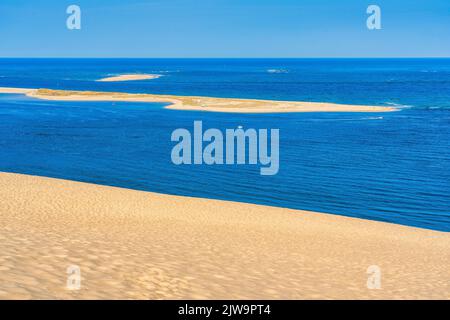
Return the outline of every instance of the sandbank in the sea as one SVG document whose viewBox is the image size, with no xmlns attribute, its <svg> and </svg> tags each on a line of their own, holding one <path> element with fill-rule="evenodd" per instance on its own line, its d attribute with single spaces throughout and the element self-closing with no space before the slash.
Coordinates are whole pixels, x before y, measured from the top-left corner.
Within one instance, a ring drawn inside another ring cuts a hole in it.
<svg viewBox="0 0 450 320">
<path fill-rule="evenodd" d="M 153 74 L 122 74 L 124 75 L 120 75 L 103 78 L 95 81 L 99 82 L 114 82 L 129 81 L 148 80 L 160 78 L 163 75 Z"/>
<path fill-rule="evenodd" d="M 155 102 L 168 103 L 167 109 L 240 113 L 276 113 L 299 112 L 383 112 L 396 111 L 397 109 L 392 107 L 380 106 L 350 105 L 330 103 L 308 102 L 264 100 L 246 99 L 185 96 L 149 94 L 138 94 L 111 92 L 79 91 L 40 89 L 6 88 L 0 88 L 0 93 L 18 93 L 25 94 L 30 97 L 49 100 L 72 101 L 112 101 L 135 102 Z"/>
</svg>

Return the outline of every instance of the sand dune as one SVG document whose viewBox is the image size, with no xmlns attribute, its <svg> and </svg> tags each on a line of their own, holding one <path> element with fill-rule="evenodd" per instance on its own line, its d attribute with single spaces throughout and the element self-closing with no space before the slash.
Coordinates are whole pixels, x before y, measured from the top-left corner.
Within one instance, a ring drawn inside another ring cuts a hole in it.
<svg viewBox="0 0 450 320">
<path fill-rule="evenodd" d="M 181 110 L 190 110 L 220 112 L 251 113 L 273 113 L 296 112 L 383 112 L 396 111 L 397 109 L 392 107 L 374 106 L 348 105 L 329 103 L 281 101 L 223 98 L 164 95 L 146 94 L 137 94 L 106 92 L 57 90 L 41 89 L 0 88 L 0 93 L 23 93 L 35 98 L 50 100 L 79 101 L 113 101 L 136 102 L 164 102 L 169 104 L 166 108 Z"/>
<path fill-rule="evenodd" d="M 99 82 L 113 82 L 126 81 L 147 80 L 152 79 L 156 79 L 161 77 L 161 75 L 153 74 L 125 74 L 116 76 L 108 77 L 107 77 L 97 80 Z"/>
<path fill-rule="evenodd" d="M 355 298 L 360 299 L 403 298 L 448 299 L 450 295 L 450 234 L 383 223 L 323 214 L 246 204 L 164 195 L 46 178 L 0 173 L 0 299 L 177 299 L 181 298 L 230 299 L 268 299 Z M 82 279 L 80 291 L 66 290 L 67 268 L 70 264 L 80 266 Z M 368 290 L 366 269 L 371 265 L 378 265 L 382 271 L 381 289 Z"/>
</svg>

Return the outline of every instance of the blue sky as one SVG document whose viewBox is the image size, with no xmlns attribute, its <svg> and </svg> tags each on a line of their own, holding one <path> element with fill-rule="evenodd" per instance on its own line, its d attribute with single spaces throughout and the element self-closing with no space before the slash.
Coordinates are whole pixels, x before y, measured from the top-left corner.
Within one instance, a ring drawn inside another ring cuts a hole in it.
<svg viewBox="0 0 450 320">
<path fill-rule="evenodd" d="M 0 57 L 7 57 L 450 57 L 450 0 L 339 0 L 145 0 L 39 0 L 0 0 Z M 366 26 L 366 9 L 371 3 L 382 7 L 382 30 L 368 30 Z M 68 30 L 66 26 L 66 8 L 72 4 L 80 5 L 82 12 L 82 30 Z"/>
</svg>

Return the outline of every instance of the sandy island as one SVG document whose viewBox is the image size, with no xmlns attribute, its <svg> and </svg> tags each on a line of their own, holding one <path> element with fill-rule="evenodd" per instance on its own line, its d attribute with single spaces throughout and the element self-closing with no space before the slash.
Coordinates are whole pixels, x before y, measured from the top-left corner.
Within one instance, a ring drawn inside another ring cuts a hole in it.
<svg viewBox="0 0 450 320">
<path fill-rule="evenodd" d="M 39 89 L 7 88 L 0 88 L 0 93 L 18 93 L 25 94 L 30 97 L 49 100 L 74 101 L 112 101 L 135 102 L 160 102 L 169 104 L 166 108 L 170 109 L 221 112 L 248 113 L 274 113 L 297 112 L 383 112 L 396 111 L 397 109 L 392 107 L 353 105 L 349 105 L 329 103 L 307 102 L 276 101 L 272 100 L 261 100 L 224 98 L 165 95 L 147 94 L 135 94 L 110 92 L 78 91 Z"/>
<path fill-rule="evenodd" d="M 123 74 L 125 75 L 121 75 L 103 78 L 95 81 L 102 82 L 111 82 L 128 81 L 147 80 L 160 78 L 161 76 L 162 75 L 152 74 Z"/>
<path fill-rule="evenodd" d="M 223 299 L 393 299 L 450 299 L 450 233 L 439 232 L 391 224 L 317 213 L 239 203 L 173 196 L 39 177 L 4 173 L 0 174 L 0 299 Z M 77 291 L 66 290 L 67 269 L 71 264 L 81 268 L 81 289 Z M 366 268 L 374 264 L 381 268 L 381 289 L 369 290 L 366 285 L 368 276 Z"/>
</svg>

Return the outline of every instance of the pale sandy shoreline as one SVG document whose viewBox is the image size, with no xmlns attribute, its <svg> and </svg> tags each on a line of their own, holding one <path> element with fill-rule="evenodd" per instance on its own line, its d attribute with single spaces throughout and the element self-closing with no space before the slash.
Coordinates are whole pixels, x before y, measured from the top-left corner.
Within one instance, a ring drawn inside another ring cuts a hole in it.
<svg viewBox="0 0 450 320">
<path fill-rule="evenodd" d="M 398 109 L 391 107 L 352 105 L 336 104 L 332 103 L 300 102 L 244 99 L 184 96 L 146 94 L 137 94 L 106 92 L 84 91 L 76 91 L 41 89 L 7 88 L 0 88 L 0 93 L 16 93 L 25 94 L 30 97 L 49 100 L 70 101 L 112 101 L 135 102 L 155 102 L 168 103 L 167 109 L 221 112 L 246 113 L 275 113 L 298 112 L 384 112 L 395 111 Z"/>
<path fill-rule="evenodd" d="M 256 205 L 158 194 L 47 178 L 5 173 L 0 174 L 0 299 L 302 299 L 450 299 L 450 233 L 446 233 L 391 224 L 317 213 Z M 67 277 L 66 270 L 70 264 L 81 267 L 81 288 L 78 292 L 65 290 Z M 381 289 L 371 291 L 367 287 L 367 268 L 373 264 L 381 268 Z"/>
<path fill-rule="evenodd" d="M 95 81 L 99 82 L 114 82 L 127 81 L 148 80 L 160 78 L 163 75 L 153 74 L 122 74 L 124 75 L 113 76 L 103 78 Z"/>
</svg>

